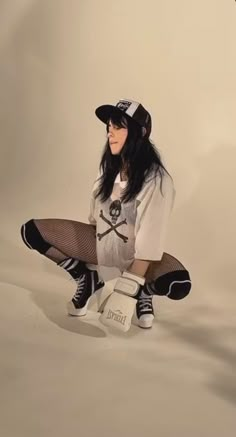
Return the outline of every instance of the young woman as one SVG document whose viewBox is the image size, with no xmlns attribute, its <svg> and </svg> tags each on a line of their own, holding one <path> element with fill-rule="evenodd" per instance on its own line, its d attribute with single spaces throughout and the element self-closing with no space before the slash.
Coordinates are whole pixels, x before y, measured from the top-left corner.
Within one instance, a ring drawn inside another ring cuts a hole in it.
<svg viewBox="0 0 236 437">
<path fill-rule="evenodd" d="M 144 279 L 145 285 L 141 287 L 137 299 L 136 310 L 140 328 L 148 328 L 152 326 L 154 315 L 152 300 L 153 295 L 165 295 L 172 299 L 181 299 L 188 295 L 191 288 L 191 282 L 188 271 L 177 259 L 164 252 L 164 246 L 169 216 L 173 206 L 175 191 L 172 179 L 163 164 L 159 153 L 150 140 L 152 123 L 150 114 L 140 103 L 128 100 L 121 100 L 115 105 L 103 105 L 96 109 L 96 115 L 107 127 L 107 140 L 100 163 L 98 176 L 92 191 L 89 219 L 89 224 L 63 219 L 32 219 L 21 226 L 21 235 L 26 245 L 44 255 L 66 270 L 77 281 L 77 289 L 67 308 L 70 315 L 85 316 L 90 296 L 105 285 L 99 273 L 99 266 L 117 267 L 121 273 L 128 272 Z"/>
</svg>

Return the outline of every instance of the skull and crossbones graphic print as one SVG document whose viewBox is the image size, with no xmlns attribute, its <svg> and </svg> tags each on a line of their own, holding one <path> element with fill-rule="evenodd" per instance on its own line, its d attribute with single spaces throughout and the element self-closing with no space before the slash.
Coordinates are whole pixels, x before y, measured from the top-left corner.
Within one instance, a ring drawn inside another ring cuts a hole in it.
<svg viewBox="0 0 236 437">
<path fill-rule="evenodd" d="M 104 216 L 103 210 L 100 210 L 100 214 L 99 215 L 102 220 L 109 225 L 109 227 L 105 232 L 97 234 L 98 240 L 101 241 L 101 239 L 111 232 L 114 231 L 118 237 L 124 241 L 125 244 L 128 240 L 128 237 L 124 236 L 116 229 L 125 224 L 127 225 L 127 220 L 125 219 L 119 222 L 118 221 L 119 218 L 121 214 L 122 206 L 120 200 L 114 200 L 110 205 L 109 210 L 109 214 L 111 218 L 111 220 L 110 220 Z"/>
</svg>

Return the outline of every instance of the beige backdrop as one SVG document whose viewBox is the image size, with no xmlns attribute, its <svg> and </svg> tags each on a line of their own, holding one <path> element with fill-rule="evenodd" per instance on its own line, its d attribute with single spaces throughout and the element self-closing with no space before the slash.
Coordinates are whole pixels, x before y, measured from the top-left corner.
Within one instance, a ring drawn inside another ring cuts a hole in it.
<svg viewBox="0 0 236 437">
<path fill-rule="evenodd" d="M 93 114 L 97 105 L 125 97 L 141 100 L 153 114 L 153 139 L 161 151 L 175 181 L 177 193 L 176 203 L 170 226 L 167 248 L 184 261 L 196 279 L 206 277 L 211 284 L 227 287 L 234 287 L 234 260 L 236 211 L 234 194 L 236 161 L 236 132 L 235 128 L 236 90 L 236 29 L 235 22 L 236 6 L 233 1 L 208 0 L 194 1 L 182 0 L 177 2 L 155 1 L 59 0 L 2 0 L 0 5 L 1 103 L 1 226 L 0 233 L 14 244 L 20 245 L 19 228 L 21 223 L 32 217 L 64 217 L 86 221 L 92 182 L 95 176 L 105 137 L 104 129 Z"/>
<path fill-rule="evenodd" d="M 57 271 L 51 263 L 25 248 L 21 242 L 19 231 L 21 224 L 31 218 L 58 217 L 87 220 L 90 192 L 105 140 L 105 127 L 95 118 L 94 111 L 99 104 L 114 102 L 123 97 L 139 100 L 149 109 L 153 117 L 153 138 L 174 178 L 177 192 L 175 208 L 172 215 L 166 249 L 183 261 L 192 274 L 194 284 L 192 296 L 180 308 L 204 304 L 224 306 L 225 319 L 230 308 L 235 315 L 235 283 L 236 207 L 235 203 L 236 167 L 236 3 L 232 0 L 145 0 L 0 0 L 0 93 L 1 97 L 0 116 L 1 129 L 0 192 L 0 232 L 1 262 L 4 267 L 3 279 L 13 277 L 7 266 L 25 266 L 25 279 L 27 268 L 34 267 L 38 272 Z M 41 287 L 45 286 L 46 276 L 41 275 Z M 196 321 L 200 315 L 198 310 L 194 316 Z M 228 388 L 232 380 L 227 375 Z"/>
</svg>

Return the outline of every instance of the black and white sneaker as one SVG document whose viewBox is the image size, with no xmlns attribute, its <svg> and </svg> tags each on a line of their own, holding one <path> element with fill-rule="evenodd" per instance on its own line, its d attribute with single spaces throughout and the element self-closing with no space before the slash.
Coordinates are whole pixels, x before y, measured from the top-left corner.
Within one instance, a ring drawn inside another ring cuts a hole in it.
<svg viewBox="0 0 236 437">
<path fill-rule="evenodd" d="M 77 285 L 77 289 L 71 301 L 67 305 L 68 314 L 75 316 L 82 316 L 86 315 L 89 301 L 93 293 L 100 289 L 105 285 L 103 281 L 99 278 L 98 272 L 95 270 L 93 271 L 88 269 L 76 279 Z"/>
<path fill-rule="evenodd" d="M 153 306 L 152 302 L 153 296 L 148 296 L 141 293 L 141 294 L 138 298 L 136 306 L 136 310 L 138 321 L 138 326 L 145 329 L 151 328 L 154 318 L 154 313 Z"/>
</svg>

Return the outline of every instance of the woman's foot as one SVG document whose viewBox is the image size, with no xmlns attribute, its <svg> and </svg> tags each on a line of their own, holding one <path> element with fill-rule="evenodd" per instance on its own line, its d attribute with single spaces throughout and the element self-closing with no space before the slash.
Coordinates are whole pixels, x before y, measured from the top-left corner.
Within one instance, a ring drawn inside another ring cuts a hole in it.
<svg viewBox="0 0 236 437">
<path fill-rule="evenodd" d="M 98 272 L 95 270 L 92 271 L 87 269 L 85 272 L 76 279 L 77 284 L 77 288 L 75 293 L 71 301 L 67 305 L 68 314 L 74 316 L 82 316 L 86 315 L 87 311 L 88 304 L 91 297 L 96 291 L 100 289 L 105 285 L 103 281 L 99 278 Z"/>
<path fill-rule="evenodd" d="M 154 313 L 153 306 L 152 302 L 153 296 L 149 296 L 141 294 L 138 299 L 137 302 L 136 306 L 136 310 L 138 321 L 138 326 L 142 328 L 147 329 L 151 328 L 154 318 Z"/>
</svg>

